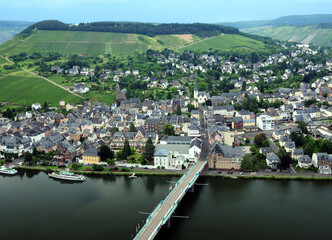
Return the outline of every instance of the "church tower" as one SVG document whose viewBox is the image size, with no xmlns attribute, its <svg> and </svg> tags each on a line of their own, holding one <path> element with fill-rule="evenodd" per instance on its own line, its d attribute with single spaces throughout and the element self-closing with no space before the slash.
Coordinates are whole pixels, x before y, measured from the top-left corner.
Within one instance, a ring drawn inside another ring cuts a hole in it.
<svg viewBox="0 0 332 240">
<path fill-rule="evenodd" d="M 194 98 L 197 99 L 198 97 L 198 91 L 197 84 L 197 80 L 195 80 L 195 84 L 194 93 Z"/>
<path fill-rule="evenodd" d="M 126 95 L 127 90 L 126 89 L 120 90 L 120 87 L 118 83 L 116 85 L 116 102 L 119 106 L 121 102 L 122 101 L 127 100 Z"/>
</svg>

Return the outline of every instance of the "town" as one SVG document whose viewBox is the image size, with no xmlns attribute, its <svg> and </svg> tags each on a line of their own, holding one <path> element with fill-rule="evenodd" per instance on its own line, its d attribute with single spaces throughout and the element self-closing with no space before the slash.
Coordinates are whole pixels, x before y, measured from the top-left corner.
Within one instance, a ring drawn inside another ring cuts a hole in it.
<svg viewBox="0 0 332 240">
<path fill-rule="evenodd" d="M 100 171 L 104 169 L 128 171 L 132 169 L 163 169 L 169 171 L 186 169 L 198 160 L 202 149 L 202 137 L 206 137 L 210 146 L 208 161 L 209 168 L 215 175 L 225 170 L 228 174 L 236 171 L 266 174 L 273 172 L 331 174 L 332 160 L 332 106 L 332 61 L 330 54 L 319 48 L 312 49 L 308 44 L 280 44 L 281 52 L 265 57 L 261 57 L 254 53 L 242 57 L 237 53 L 227 53 L 215 52 L 199 54 L 192 52 L 177 53 L 165 50 L 161 52 L 148 50 L 146 57 L 151 59 L 157 72 L 145 69 L 131 70 L 127 68 L 111 70 L 97 66 L 94 70 L 82 65 L 65 69 L 55 65 L 35 68 L 42 75 L 63 75 L 64 80 L 79 75 L 88 79 L 74 82 L 70 89 L 83 96 L 90 91 L 101 87 L 107 83 L 115 88 L 115 101 L 107 104 L 91 99 L 78 104 L 60 101 L 58 107 L 48 106 L 47 102 L 31 104 L 26 112 L 14 113 L 9 109 L 1 114 L 1 163 L 15 161 L 25 165 L 60 166 L 71 166 L 76 170 L 92 170 L 87 167 L 93 165 L 93 170 Z M 96 86 L 96 80 L 103 82 Z M 17 60 L 17 56 L 12 56 L 13 61 Z"/>
</svg>

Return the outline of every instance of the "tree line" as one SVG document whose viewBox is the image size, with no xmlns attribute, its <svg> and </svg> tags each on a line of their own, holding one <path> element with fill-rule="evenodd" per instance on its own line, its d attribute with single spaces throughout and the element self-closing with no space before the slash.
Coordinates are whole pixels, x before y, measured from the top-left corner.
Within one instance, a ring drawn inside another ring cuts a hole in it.
<svg viewBox="0 0 332 240">
<path fill-rule="evenodd" d="M 153 36 L 157 35 L 178 34 L 195 34 L 201 37 L 208 37 L 220 35 L 221 33 L 234 34 L 239 34 L 239 30 L 236 28 L 225 26 L 210 24 L 195 23 L 193 24 L 181 24 L 177 23 L 161 24 L 140 23 L 128 22 L 102 22 L 82 23 L 74 25 L 66 24 L 56 20 L 49 20 L 45 21 L 42 21 L 30 26 L 19 34 L 23 39 L 33 33 L 35 29 L 42 30 L 52 30 L 57 31 L 61 30 L 70 31 L 88 31 L 103 32 L 126 33 L 140 34 L 144 35 Z"/>
</svg>

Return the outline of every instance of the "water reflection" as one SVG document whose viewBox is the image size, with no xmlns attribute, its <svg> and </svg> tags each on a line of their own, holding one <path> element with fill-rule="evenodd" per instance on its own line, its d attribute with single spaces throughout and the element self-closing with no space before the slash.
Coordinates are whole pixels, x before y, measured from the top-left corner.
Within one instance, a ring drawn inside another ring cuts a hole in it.
<svg viewBox="0 0 332 240">
<path fill-rule="evenodd" d="M 138 211 L 152 212 L 154 206 L 165 197 L 165 193 L 171 184 L 166 181 L 177 181 L 180 177 L 170 177 L 146 176 L 131 180 L 126 176 L 97 176 L 89 175 L 85 182 L 78 184 L 62 183 L 50 178 L 45 174 L 34 171 L 19 171 L 18 176 L 10 178 L 0 178 L 0 189 L 5 193 L 0 196 L 0 206 L 4 206 L 1 211 L 0 225 L 1 231 L 1 239 L 19 239 L 30 238 L 35 240 L 58 239 L 59 234 L 49 234 L 61 229 L 61 240 L 67 240 L 78 239 L 83 240 L 130 239 L 130 235 L 138 224 L 145 220 L 146 216 L 138 214 Z M 189 216 L 189 219 L 182 219 L 172 218 L 171 229 L 163 230 L 158 234 L 156 239 L 189 239 L 193 240 L 226 239 L 263 239 L 276 240 L 293 237 L 297 239 L 317 239 L 317 233 L 314 229 L 326 229 L 319 232 L 319 239 L 330 239 L 332 210 L 330 206 L 332 199 L 332 182 L 320 182 L 245 180 L 240 180 L 200 177 L 197 182 L 210 184 L 206 186 L 195 185 L 195 192 L 186 194 L 176 211 L 175 215 Z M 276 231 L 276 226 L 283 231 Z"/>
<path fill-rule="evenodd" d="M 26 176 L 29 178 L 33 178 L 33 177 L 38 175 L 40 172 L 41 171 L 33 170 L 27 170 L 26 172 Z"/>
</svg>

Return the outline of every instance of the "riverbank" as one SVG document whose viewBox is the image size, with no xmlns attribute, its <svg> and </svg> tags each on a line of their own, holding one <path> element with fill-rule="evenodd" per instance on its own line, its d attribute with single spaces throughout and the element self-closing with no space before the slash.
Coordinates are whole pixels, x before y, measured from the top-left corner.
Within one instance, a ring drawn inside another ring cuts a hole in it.
<svg viewBox="0 0 332 240">
<path fill-rule="evenodd" d="M 127 172 L 115 171 L 88 171 L 72 170 L 70 171 L 77 174 L 90 175 L 108 175 L 121 176 L 132 175 L 132 173 L 135 173 L 135 175 L 140 176 L 181 176 L 184 174 L 182 173 L 177 173 L 166 171 L 151 171 L 141 170 L 143 171 L 136 170 L 132 170 Z M 54 171 L 61 171 L 64 169 L 54 169 L 56 168 L 49 169 L 46 167 L 36 167 L 22 166 L 17 168 L 17 169 L 30 170 L 47 172 Z"/>
<path fill-rule="evenodd" d="M 208 174 L 204 175 L 204 174 L 200 176 L 205 176 L 219 178 L 236 179 L 261 180 L 279 180 L 283 181 L 288 180 L 307 181 L 332 181 L 332 176 L 328 177 L 318 176 L 313 177 L 300 175 L 295 176 L 293 175 L 279 175 L 257 176 L 252 175 L 238 176 L 220 175 Z"/>
<path fill-rule="evenodd" d="M 215 178 L 228 179 L 232 179 L 236 180 L 238 179 L 257 180 L 280 180 L 284 181 L 288 180 L 303 181 L 332 181 L 332 176 L 319 176 L 289 175 L 267 175 L 263 176 L 251 175 L 240 175 L 236 176 L 230 175 L 214 174 L 204 173 L 200 176 Z M 137 176 L 179 176 L 179 177 L 183 175 L 183 173 L 158 170 L 144 171 L 136 170 L 132 170 L 128 172 L 114 171 L 78 171 L 72 170 L 73 173 L 87 175 L 122 176 L 127 176 L 132 175 L 133 171 Z M 55 171 L 60 171 L 63 169 L 49 169 L 46 167 L 36 167 L 22 166 L 17 169 L 40 171 L 46 172 Z"/>
</svg>

